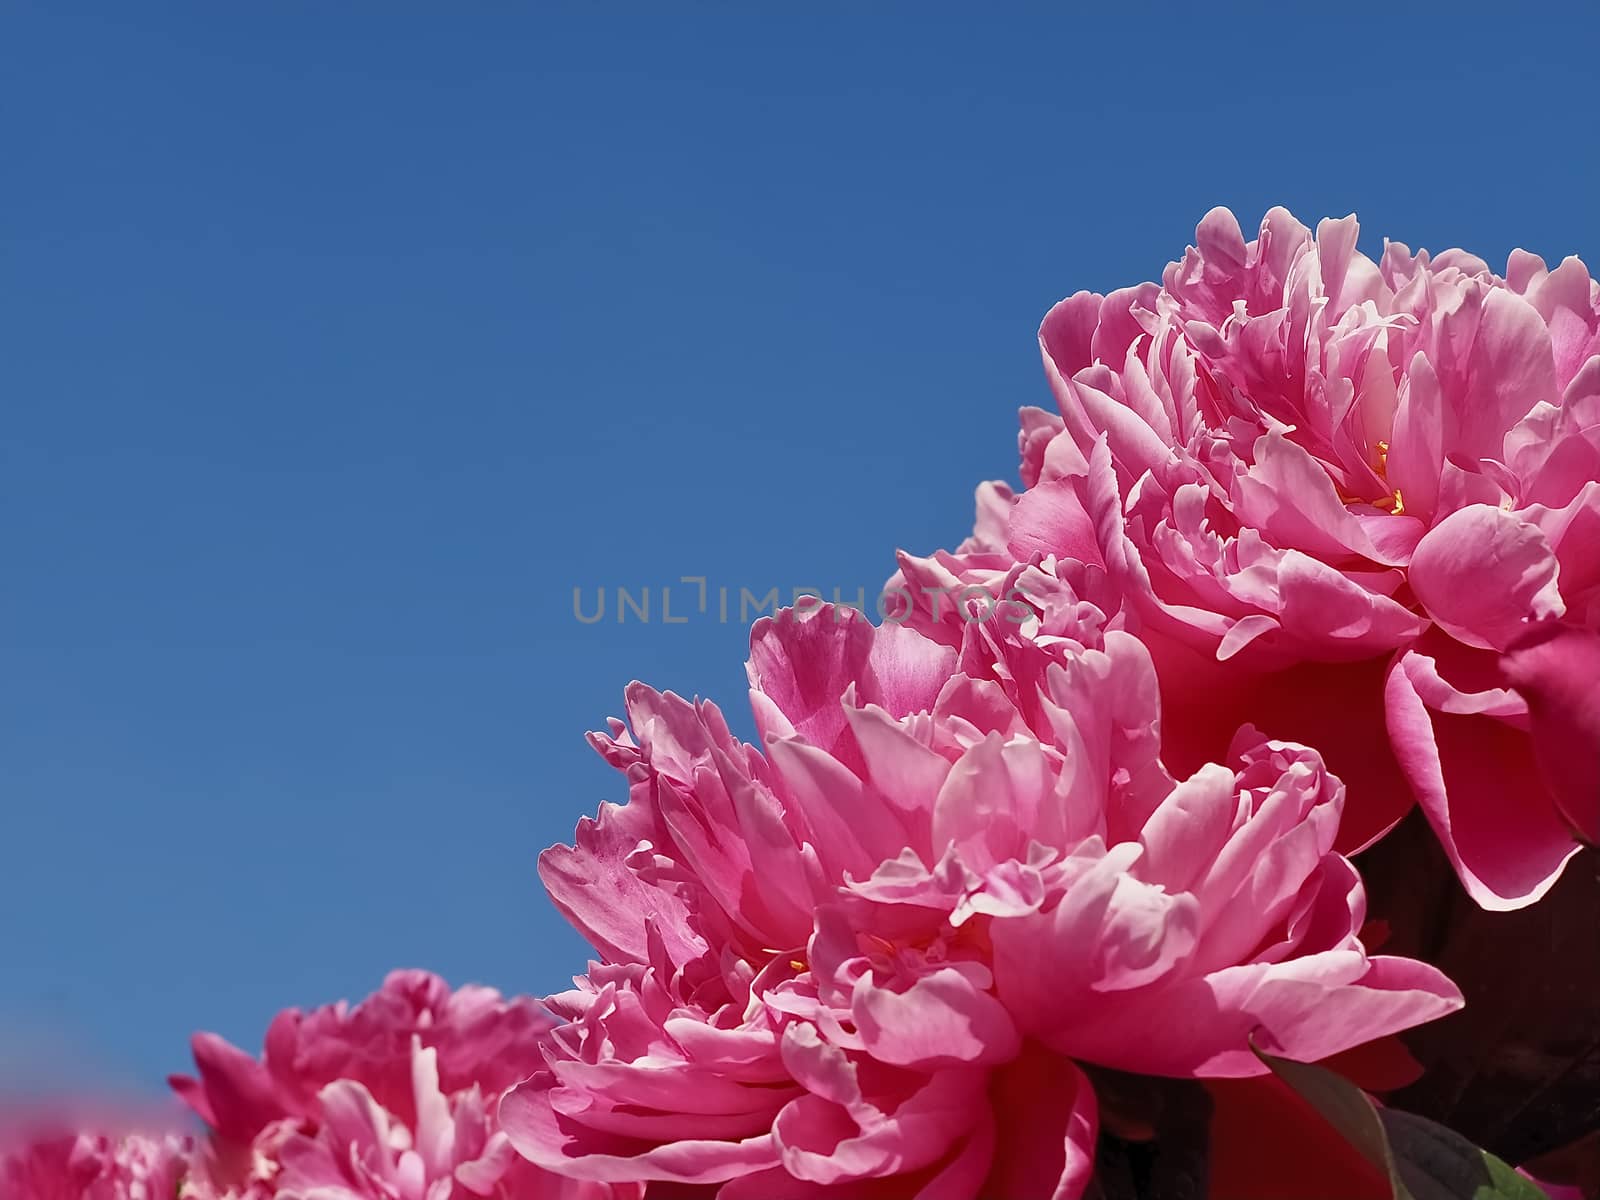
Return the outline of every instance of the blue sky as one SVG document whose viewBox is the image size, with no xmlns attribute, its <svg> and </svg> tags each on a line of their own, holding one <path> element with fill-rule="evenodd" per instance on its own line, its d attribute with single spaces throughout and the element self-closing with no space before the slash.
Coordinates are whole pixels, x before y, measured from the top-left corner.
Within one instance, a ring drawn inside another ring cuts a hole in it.
<svg viewBox="0 0 1600 1200">
<path fill-rule="evenodd" d="M 1060 295 L 1155 277 L 1212 204 L 1229 204 L 1249 227 L 1275 202 L 1308 219 L 1359 211 L 1365 244 L 1463 245 L 1499 262 L 1513 245 L 1600 264 L 1600 137 L 1592 117 L 1598 10 L 1587 3 L 1453 7 L 1449 19 L 1386 5 L 1181 7 L 1012 6 L 997 18 L 952 5 L 9 5 L 0 31 L 0 118 L 7 150 L 0 204 L 0 532 L 0 1080 L 69 1076 L 154 1092 L 202 1027 L 253 1047 L 276 1009 L 365 994 L 395 964 L 524 991 L 557 989 L 586 957 L 537 887 L 535 855 L 622 787 L 581 739 L 616 711 L 628 679 L 716 697 L 745 731 L 743 626 L 696 615 L 685 624 L 573 620 L 572 589 L 644 588 L 704 574 L 713 588 L 878 587 L 899 545 L 923 552 L 965 535 L 976 481 L 1014 475 L 1014 409 L 1048 401 L 1033 337 L 1040 315 Z"/>
</svg>

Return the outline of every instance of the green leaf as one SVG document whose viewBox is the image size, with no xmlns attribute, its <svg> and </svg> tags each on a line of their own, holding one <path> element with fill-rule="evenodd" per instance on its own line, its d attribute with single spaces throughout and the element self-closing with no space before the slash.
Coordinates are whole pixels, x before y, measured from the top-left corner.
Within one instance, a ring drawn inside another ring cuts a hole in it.
<svg viewBox="0 0 1600 1200">
<path fill-rule="evenodd" d="M 1390 1181 L 1394 1200 L 1548 1200 L 1546 1193 L 1499 1159 L 1442 1126 L 1419 1116 L 1376 1106 L 1361 1089 L 1328 1069 L 1273 1056 L 1256 1049 L 1257 1056 L 1330 1124 Z"/>
<path fill-rule="evenodd" d="M 1501 1160 L 1475 1146 L 1465 1138 L 1429 1119 L 1387 1108 L 1379 1113 L 1399 1175 L 1413 1200 L 1549 1200 L 1545 1192 Z"/>
<path fill-rule="evenodd" d="M 1271 1070 L 1324 1118 L 1369 1162 L 1389 1179 L 1395 1200 L 1421 1200 L 1409 1195 L 1402 1183 L 1378 1110 L 1363 1091 L 1336 1073 L 1324 1068 L 1274 1056 L 1252 1047 L 1257 1055 Z"/>
</svg>

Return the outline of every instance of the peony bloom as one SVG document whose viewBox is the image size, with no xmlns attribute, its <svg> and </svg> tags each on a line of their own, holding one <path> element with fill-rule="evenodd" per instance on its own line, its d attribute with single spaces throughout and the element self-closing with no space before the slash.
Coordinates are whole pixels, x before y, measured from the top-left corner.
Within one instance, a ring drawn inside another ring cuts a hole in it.
<svg viewBox="0 0 1600 1200">
<path fill-rule="evenodd" d="M 1514 251 L 1503 278 L 1460 250 L 1431 257 L 1391 242 L 1376 264 L 1357 251 L 1355 218 L 1323 221 L 1315 235 L 1281 208 L 1269 212 L 1252 242 L 1221 208 L 1203 218 L 1192 249 L 1156 283 L 1063 300 L 1043 320 L 1039 342 L 1061 415 L 1025 409 L 1021 439 L 1025 493 L 990 490 L 965 562 L 922 561 L 945 573 L 1004 570 L 1005 561 L 1076 560 L 1104 570 L 1158 664 L 1173 764 L 1189 770 L 1219 753 L 1240 723 L 1317 747 L 1351 788 L 1340 848 L 1351 852 L 1382 835 L 1418 800 L 1471 895 L 1487 908 L 1515 908 L 1544 894 L 1580 841 L 1600 841 L 1600 753 L 1593 669 L 1552 677 L 1554 650 L 1505 655 L 1542 627 L 1592 663 L 1600 630 L 1600 287 L 1575 257 L 1551 271 L 1534 255 Z M 1540 786 L 1535 756 L 1551 769 Z"/>
<path fill-rule="evenodd" d="M 1460 1003 L 1454 986 L 1423 963 L 1367 955 L 1358 937 L 1365 900 L 1355 871 L 1331 849 L 1344 793 L 1311 750 L 1241 732 L 1228 766 L 1208 765 L 1179 783 L 1161 765 L 1156 680 L 1148 653 L 1061 578 L 1027 566 L 1005 581 L 1017 595 L 1003 620 L 969 623 L 951 645 L 840 609 L 785 613 L 754 628 L 749 673 L 762 750 L 736 741 L 715 706 L 630 686 L 627 717 L 592 742 L 629 780 L 629 801 L 580 824 L 575 846 L 547 850 L 540 871 L 554 901 L 605 959 L 549 1004 L 572 1022 L 551 1034 L 545 1069 L 507 1094 L 500 1116 L 514 1146 L 537 1165 L 595 1182 L 675 1181 L 727 1200 L 780 1200 L 834 1187 L 858 1197 L 1080 1196 L 1092 1172 L 1101 1108 L 1085 1064 L 1160 1075 L 1227 1078 L 1261 1073 L 1249 1042 L 1313 1061 L 1448 1012 Z"/>
<path fill-rule="evenodd" d="M 65 1133 L 39 1131 L 12 1149 L 0 1148 L 0 1195 L 7 1200 L 214 1200 L 215 1192 L 195 1174 L 196 1160 L 193 1139 L 175 1134 L 139 1134 Z"/>
<path fill-rule="evenodd" d="M 411 1053 L 413 1123 L 408 1123 L 376 1101 L 365 1085 L 347 1078 L 328 1084 L 316 1094 L 315 1115 L 310 1121 L 287 1119 L 271 1124 L 252 1144 L 252 1169 L 243 1193 L 269 1195 L 282 1200 L 465 1200 L 472 1196 L 530 1200 L 609 1195 L 608 1190 L 588 1191 L 540 1172 L 518 1159 L 495 1124 L 494 1107 L 498 1097 L 475 1086 L 449 1096 L 440 1089 L 437 1049 L 423 1048 L 414 1034 Z"/>
<path fill-rule="evenodd" d="M 220 1196 L 246 1200 L 433 1200 L 608 1200 L 614 1193 L 552 1178 L 515 1156 L 495 1120 L 499 1095 L 542 1063 L 539 1047 L 554 1020 L 531 998 L 504 999 L 491 988 L 468 986 L 452 992 L 444 981 L 421 970 L 390 973 L 378 992 L 352 1008 L 342 1002 L 306 1013 L 289 1009 L 271 1022 L 260 1061 L 211 1034 L 196 1035 L 193 1046 L 198 1076 L 172 1078 L 173 1088 L 214 1131 L 207 1169 Z"/>
</svg>

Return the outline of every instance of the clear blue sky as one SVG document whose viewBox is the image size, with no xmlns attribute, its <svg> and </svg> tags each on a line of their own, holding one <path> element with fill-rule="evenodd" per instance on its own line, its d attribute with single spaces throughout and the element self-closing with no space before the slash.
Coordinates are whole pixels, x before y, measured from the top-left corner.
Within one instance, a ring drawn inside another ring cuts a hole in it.
<svg viewBox="0 0 1600 1200">
<path fill-rule="evenodd" d="M 156 1089 L 200 1026 L 254 1047 L 276 1008 L 364 994 L 395 964 L 520 990 L 551 990 L 584 965 L 583 949 L 542 899 L 534 856 L 622 786 L 581 741 L 615 711 L 628 679 L 717 697 L 746 730 L 740 624 L 576 623 L 572 587 L 660 586 L 688 573 L 732 586 L 878 586 L 898 545 L 924 551 L 963 537 L 977 480 L 1014 474 L 1014 409 L 1048 401 L 1033 339 L 1039 317 L 1062 294 L 1153 278 L 1217 202 L 1251 225 L 1275 202 L 1309 218 L 1358 210 L 1368 244 L 1463 245 L 1501 262 L 1512 245 L 1600 264 L 1600 144 L 1593 94 L 1600 11 L 1590 3 L 1461 5 L 1412 16 L 1400 5 L 1174 7 L 1166 18 L 1134 5 L 1013 6 L 985 21 L 968 5 L 35 4 L 9 4 L 0 23 L 0 376 L 6 415 L 0 431 L 0 1078 L 27 1080 L 58 1063 L 111 1084 Z"/>
</svg>

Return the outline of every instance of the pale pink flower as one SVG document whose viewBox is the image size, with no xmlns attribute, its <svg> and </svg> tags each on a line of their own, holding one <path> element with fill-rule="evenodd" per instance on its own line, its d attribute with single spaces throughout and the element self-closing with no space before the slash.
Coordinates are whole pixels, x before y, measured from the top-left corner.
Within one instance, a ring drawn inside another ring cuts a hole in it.
<svg viewBox="0 0 1600 1200">
<path fill-rule="evenodd" d="M 514 1155 L 494 1116 L 501 1093 L 543 1064 L 540 1046 L 555 1019 L 533 998 L 504 998 L 494 989 L 469 985 L 455 991 L 435 975 L 412 970 L 391 972 L 378 992 L 354 1006 L 341 1002 L 311 1011 L 286 1010 L 270 1024 L 259 1060 L 208 1033 L 194 1037 L 197 1077 L 172 1077 L 173 1088 L 214 1131 L 206 1165 L 219 1193 L 248 1200 L 448 1200 L 612 1200 L 614 1192 L 556 1179 Z"/>
<path fill-rule="evenodd" d="M 97 1133 L 50 1131 L 36 1131 L 17 1144 L 0 1145 L 0 1195 L 7 1200 L 215 1200 L 215 1194 L 203 1178 L 196 1176 L 196 1149 L 192 1138 L 173 1133 Z"/>
<path fill-rule="evenodd" d="M 1378 263 L 1357 252 L 1355 218 L 1323 221 L 1315 235 L 1280 208 L 1267 214 L 1257 239 L 1247 243 L 1232 215 L 1218 208 L 1199 224 L 1195 246 L 1156 283 L 1064 300 L 1045 317 L 1039 340 L 1061 415 L 1026 409 L 1021 438 L 1024 494 L 990 493 L 970 567 L 945 563 L 944 571 L 989 570 L 1047 555 L 1100 568 L 1127 598 L 1124 619 L 1153 650 L 1168 708 L 1172 762 L 1190 768 L 1218 753 L 1241 721 L 1317 747 L 1352 790 L 1340 846 L 1352 851 L 1382 835 L 1418 799 L 1469 892 L 1487 908 L 1519 907 L 1545 892 L 1581 839 L 1600 840 L 1600 742 L 1592 733 L 1567 761 L 1582 772 L 1552 790 L 1538 786 L 1528 728 L 1534 695 L 1501 671 L 1501 654 L 1546 621 L 1587 637 L 1600 631 L 1600 287 L 1575 257 L 1551 271 L 1536 256 L 1514 251 L 1503 278 L 1461 250 L 1430 257 L 1391 242 Z"/>
<path fill-rule="evenodd" d="M 1365 904 L 1357 875 L 1331 848 L 1344 791 L 1310 750 L 1241 733 L 1230 766 L 1210 765 L 1178 784 L 1160 763 L 1156 679 L 1147 653 L 1058 576 L 1017 567 L 1011 620 L 965 623 L 951 645 L 833 608 L 758 623 L 748 672 L 763 751 L 734 740 L 716 707 L 631 686 L 627 718 L 592 740 L 629 781 L 629 801 L 580 824 L 576 846 L 547 850 L 540 871 L 556 903 L 606 958 L 550 1005 L 572 1021 L 552 1034 L 548 1068 L 506 1096 L 501 1119 L 516 1148 L 540 1165 L 586 1179 L 720 1185 L 719 1200 L 809 1196 L 829 1184 L 863 1197 L 1079 1196 L 1092 1170 L 1098 1111 L 1090 1082 L 1074 1061 L 1179 1076 L 1242 1076 L 1263 1070 L 1249 1043 L 1316 1060 L 1452 1010 L 1460 995 L 1427 965 L 1367 955 L 1357 936 Z"/>
<path fill-rule="evenodd" d="M 358 1081 L 387 1109 L 407 1120 L 414 1116 L 412 1038 L 437 1051 L 440 1083 L 447 1094 L 475 1085 L 491 1092 L 502 1091 L 540 1065 L 539 1041 L 555 1022 L 534 998 L 505 998 L 492 988 L 468 985 L 454 991 L 441 978 L 420 970 L 391 971 L 378 991 L 355 1006 L 342 1001 L 305 1012 L 294 1008 L 283 1011 L 270 1023 L 259 1060 L 213 1034 L 198 1033 L 193 1040 L 197 1077 L 173 1076 L 169 1082 L 186 1103 L 218 1134 L 247 1142 L 273 1120 L 315 1112 L 317 1094 L 328 1084 L 343 1079 Z"/>
<path fill-rule="evenodd" d="M 414 1035 L 412 1054 L 412 1120 L 403 1119 L 376 1101 L 367 1087 L 353 1079 L 339 1079 L 318 1091 L 314 1119 L 285 1119 L 269 1126 L 252 1144 L 253 1171 L 241 1194 L 271 1196 L 279 1200 L 468 1200 L 474 1196 L 503 1200 L 610 1200 L 612 1189 L 557 1178 L 528 1164 L 516 1155 L 494 1119 L 498 1093 L 486 1094 L 476 1085 L 447 1095 L 440 1089 L 437 1048 L 423 1048 Z"/>
</svg>

